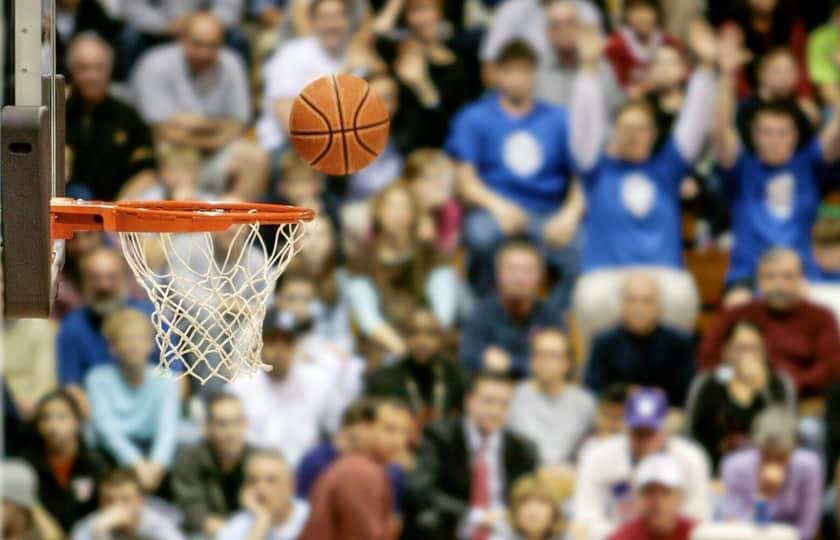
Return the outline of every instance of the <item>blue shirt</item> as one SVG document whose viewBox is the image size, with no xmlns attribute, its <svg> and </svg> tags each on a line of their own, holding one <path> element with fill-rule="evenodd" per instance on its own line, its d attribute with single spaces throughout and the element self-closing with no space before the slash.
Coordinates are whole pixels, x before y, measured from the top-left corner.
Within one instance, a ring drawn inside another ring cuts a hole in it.
<svg viewBox="0 0 840 540">
<path fill-rule="evenodd" d="M 92 367 L 103 364 L 114 364 L 116 360 L 111 353 L 108 345 L 101 331 L 103 319 L 87 307 L 82 307 L 68 313 L 62 321 L 57 334 L 58 377 L 59 383 L 63 386 L 71 384 L 82 385 L 87 373 Z M 151 315 L 153 308 L 148 302 L 129 300 L 126 305 Z M 160 353 L 156 346 L 149 358 L 150 363 L 156 363 Z"/>
<path fill-rule="evenodd" d="M 788 162 L 780 166 L 764 166 L 754 154 L 742 149 L 734 166 L 729 170 L 723 171 L 722 179 L 732 207 L 732 228 L 734 239 L 727 282 L 753 278 L 759 259 L 767 249 L 777 246 L 789 247 L 796 250 L 802 259 L 806 273 L 813 274 L 815 266 L 811 251 L 811 228 L 816 219 L 820 200 L 820 181 L 829 175 L 830 167 L 825 162 L 819 138 L 814 138 L 811 142 L 796 152 Z"/>
<path fill-rule="evenodd" d="M 604 268 L 632 265 L 682 266 L 680 198 L 680 184 L 692 166 L 681 155 L 673 138 L 669 138 L 659 152 L 645 162 L 633 163 L 602 155 L 592 168 L 580 172 L 587 198 L 583 272 Z"/>
<path fill-rule="evenodd" d="M 143 382 L 137 388 L 127 385 L 118 365 L 100 365 L 90 370 L 85 380 L 85 390 L 90 402 L 92 423 L 102 444 L 116 459 L 120 466 L 130 466 L 139 459 L 146 457 L 162 464 L 168 468 L 174 457 L 180 412 L 180 401 L 177 381 L 169 376 L 156 374 L 154 367 L 148 366 Z"/>
<path fill-rule="evenodd" d="M 299 464 L 296 473 L 295 483 L 296 497 L 307 501 L 313 485 L 320 475 L 334 462 L 338 459 L 339 455 L 338 451 L 332 443 L 326 442 L 307 452 Z M 401 507 L 402 497 L 406 482 L 405 471 L 398 464 L 389 464 L 387 468 L 387 474 L 389 478 L 394 498 L 394 507 L 399 511 Z"/>
<path fill-rule="evenodd" d="M 467 105 L 456 114 L 444 149 L 457 160 L 471 164 L 483 182 L 496 193 L 530 211 L 544 213 L 555 211 L 562 203 L 566 193 L 571 165 L 568 143 L 568 124 L 566 110 L 537 100 L 530 112 L 520 117 L 512 117 L 502 108 L 495 94 Z"/>
</svg>

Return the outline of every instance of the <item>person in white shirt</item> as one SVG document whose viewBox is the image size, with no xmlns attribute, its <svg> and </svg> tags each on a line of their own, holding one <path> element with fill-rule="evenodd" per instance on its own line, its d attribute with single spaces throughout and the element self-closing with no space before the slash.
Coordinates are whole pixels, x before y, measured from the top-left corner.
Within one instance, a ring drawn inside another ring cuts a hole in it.
<svg viewBox="0 0 840 540">
<path fill-rule="evenodd" d="M 274 327 L 274 316 L 270 314 L 266 319 L 263 336 L 262 362 L 271 369 L 267 371 L 259 371 L 251 375 L 240 375 L 228 387 L 228 391 L 239 397 L 243 404 L 247 423 L 246 440 L 256 447 L 273 450 L 282 453 L 290 467 L 296 468 L 303 455 L 318 443 L 321 432 L 337 428 L 344 408 L 356 395 L 344 395 L 336 379 L 336 371 L 317 364 L 297 361 L 298 346 L 292 333 Z"/>
<path fill-rule="evenodd" d="M 696 444 L 680 437 L 667 435 L 664 426 L 668 411 L 668 405 L 664 393 L 658 389 L 641 388 L 629 397 L 625 410 L 626 432 L 594 442 L 586 446 L 580 458 L 572 514 L 575 520 L 574 529 L 586 531 L 585 539 L 598 540 L 606 538 L 619 526 L 634 516 L 632 481 L 635 468 L 644 457 L 664 452 L 674 458 L 680 465 L 684 477 L 682 515 L 700 522 L 709 520 L 712 516 L 710 482 L 710 467 L 708 458 Z"/>
<path fill-rule="evenodd" d="M 281 454 L 265 451 L 261 451 L 250 456 L 245 467 L 245 480 L 242 498 L 243 510 L 231 517 L 217 535 L 215 540 L 297 540 L 309 516 L 309 508 L 308 503 L 293 498 L 294 488 L 293 474 Z"/>
</svg>

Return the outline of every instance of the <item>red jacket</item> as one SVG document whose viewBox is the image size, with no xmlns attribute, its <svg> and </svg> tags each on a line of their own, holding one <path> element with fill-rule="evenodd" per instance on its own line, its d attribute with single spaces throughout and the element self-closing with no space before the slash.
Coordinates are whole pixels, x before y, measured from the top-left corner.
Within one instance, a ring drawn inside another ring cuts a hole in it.
<svg viewBox="0 0 840 540">
<path fill-rule="evenodd" d="M 651 540 L 651 537 L 646 527 L 639 518 L 626 523 L 611 535 L 607 540 Z M 689 540 L 691 533 L 696 524 L 691 520 L 680 517 L 676 527 L 668 537 L 661 540 Z"/>
<path fill-rule="evenodd" d="M 635 41 L 633 34 L 627 28 L 621 28 L 613 33 L 606 44 L 605 55 L 612 66 L 616 76 L 622 87 L 627 87 L 640 80 L 647 79 L 647 70 L 652 62 L 653 58 L 646 58 L 642 49 Z M 650 39 L 662 45 L 669 45 L 681 49 L 682 45 L 678 39 L 664 32 L 660 32 Z"/>
</svg>

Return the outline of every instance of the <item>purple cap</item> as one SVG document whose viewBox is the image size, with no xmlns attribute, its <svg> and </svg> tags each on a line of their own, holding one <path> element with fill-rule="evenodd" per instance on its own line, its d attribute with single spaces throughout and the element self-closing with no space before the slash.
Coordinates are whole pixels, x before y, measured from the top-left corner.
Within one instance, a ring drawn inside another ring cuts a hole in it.
<svg viewBox="0 0 840 540">
<path fill-rule="evenodd" d="M 643 388 L 629 395 L 625 408 L 625 422 L 628 428 L 632 429 L 641 428 L 645 428 L 658 430 L 663 424 L 668 415 L 668 405 L 666 396 L 661 390 L 653 388 Z"/>
</svg>

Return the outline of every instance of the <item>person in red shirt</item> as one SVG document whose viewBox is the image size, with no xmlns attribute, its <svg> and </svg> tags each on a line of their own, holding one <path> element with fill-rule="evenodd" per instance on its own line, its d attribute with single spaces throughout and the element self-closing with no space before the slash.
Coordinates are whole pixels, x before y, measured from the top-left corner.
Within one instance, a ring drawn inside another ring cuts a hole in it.
<svg viewBox="0 0 840 540">
<path fill-rule="evenodd" d="M 799 397 L 819 395 L 830 385 L 840 371 L 840 336 L 836 319 L 828 309 L 805 300 L 806 289 L 802 272 L 802 264 L 796 252 L 786 248 L 773 248 L 762 257 L 758 267 L 758 298 L 723 312 L 702 343 L 698 356 L 698 364 L 701 369 L 709 370 L 715 368 L 723 359 L 722 350 L 728 330 L 739 321 L 748 320 L 757 326 L 763 335 L 773 367 L 788 374 L 796 385 Z"/>
<path fill-rule="evenodd" d="M 611 535 L 607 540 L 688 540 L 695 525 L 693 521 L 680 515 L 682 500 L 683 476 L 681 467 L 670 455 L 662 453 L 649 456 L 640 462 L 634 481 L 638 517 L 626 523 Z"/>
</svg>

